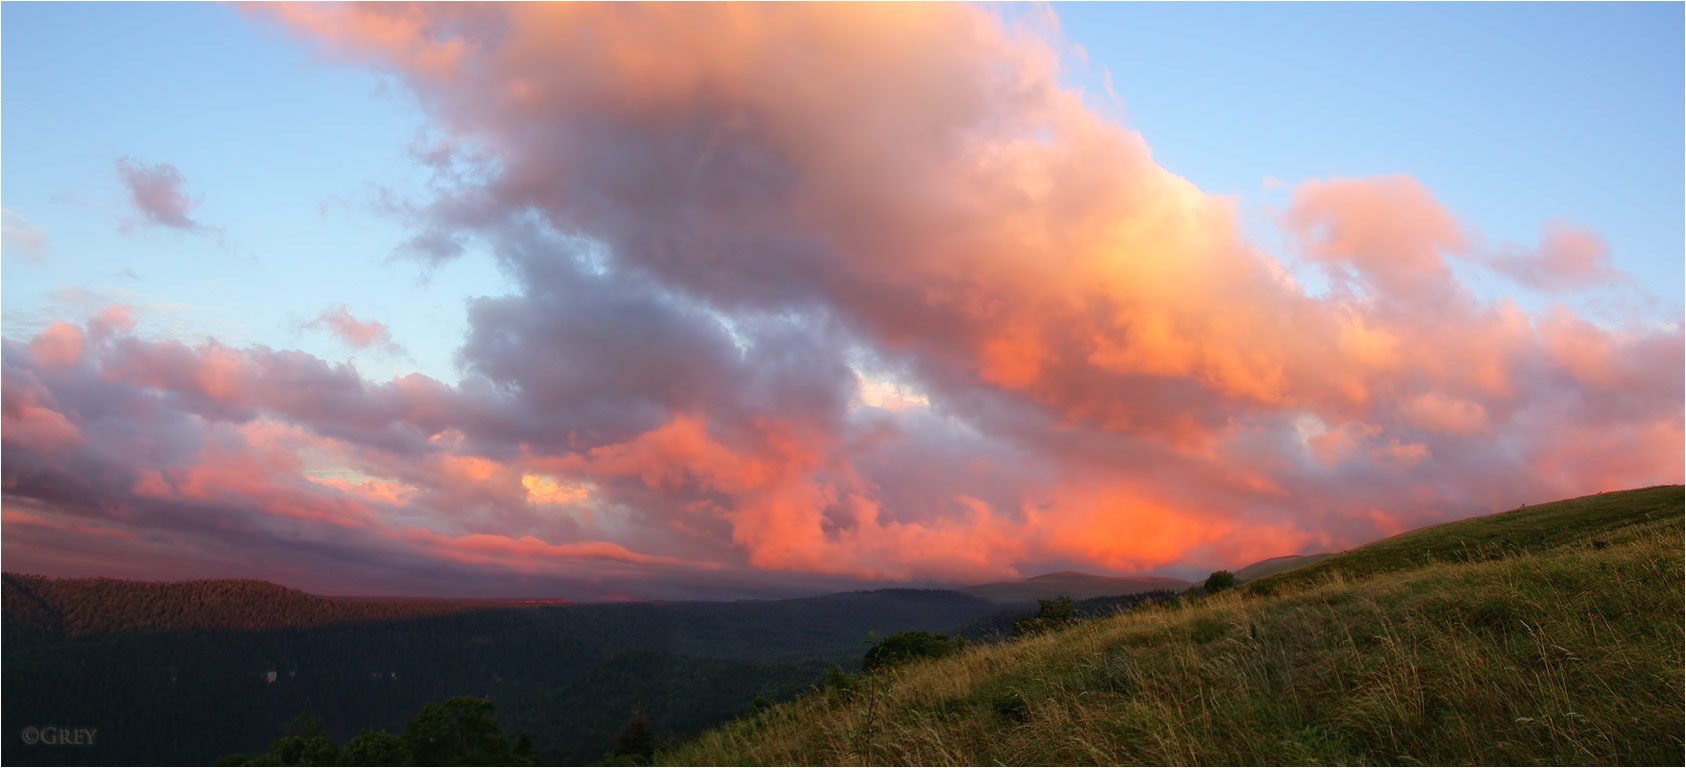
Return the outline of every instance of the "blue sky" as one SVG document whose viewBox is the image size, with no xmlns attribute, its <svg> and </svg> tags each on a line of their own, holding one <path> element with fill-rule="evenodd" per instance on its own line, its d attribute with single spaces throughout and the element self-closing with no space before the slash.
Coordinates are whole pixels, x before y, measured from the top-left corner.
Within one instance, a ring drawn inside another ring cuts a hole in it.
<svg viewBox="0 0 1686 768">
<path fill-rule="evenodd" d="M 112 300 L 140 306 L 142 332 L 305 349 L 331 359 L 353 359 L 364 374 L 378 379 L 413 370 L 454 381 L 454 350 L 465 328 L 463 300 L 507 290 L 489 259 L 462 259 L 429 273 L 390 255 L 408 235 L 404 222 L 374 206 L 382 188 L 414 199 L 424 195 L 427 174 L 408 152 L 426 124 L 406 94 L 369 71 L 326 60 L 265 21 L 225 5 L 6 4 L 4 8 L 4 207 L 46 236 L 47 252 L 32 260 L 7 247 L 3 290 L 5 335 L 24 339 L 53 319 L 75 319 Z M 1268 221 L 1290 192 L 1264 182 L 1401 173 L 1414 176 L 1489 242 L 1535 243 L 1542 223 L 1561 218 L 1607 237 L 1615 259 L 1677 318 L 1682 296 L 1683 205 L 1681 5 L 1414 5 L 1056 5 L 1068 40 L 1086 51 L 1087 63 L 1072 61 L 1070 79 L 1144 135 L 1158 162 L 1210 192 L 1236 196 L 1251 235 L 1273 252 L 1284 246 Z M 123 225 L 135 218 L 114 168 L 122 157 L 179 168 L 205 233 Z M 403 353 L 352 350 L 304 322 L 342 302 L 358 317 L 390 325 Z M 1525 306 L 1548 300 L 1518 293 Z"/>
<path fill-rule="evenodd" d="M 356 316 L 391 324 L 409 357 L 367 352 L 354 356 L 361 372 L 378 378 L 418 369 L 451 380 L 451 356 L 464 328 L 463 298 L 504 291 L 502 278 L 485 261 L 465 259 L 429 274 L 388 257 L 407 234 L 403 223 L 374 209 L 382 187 L 413 195 L 428 178 L 407 149 L 421 135 L 423 120 L 400 89 L 385 87 L 375 75 L 320 58 L 294 38 L 232 7 L 194 4 L 5 5 L 4 203 L 46 233 L 51 253 L 37 265 L 7 257 L 4 289 L 7 335 L 24 336 L 58 313 L 68 287 L 140 306 L 141 331 L 301 348 L 338 360 L 352 356 L 324 332 L 299 327 L 332 304 L 347 303 Z M 143 227 L 125 234 L 121 225 L 134 217 L 113 165 L 122 157 L 176 166 L 199 204 L 193 217 L 217 231 L 195 234 Z"/>
<path fill-rule="evenodd" d="M 1090 57 L 1089 84 L 1107 70 L 1127 122 L 1144 134 L 1159 163 L 1211 192 L 1239 196 L 1254 206 L 1281 200 L 1286 193 L 1261 189 L 1265 177 L 1286 181 L 1399 173 L 1414 176 L 1490 241 L 1536 242 L 1541 223 L 1557 217 L 1597 231 L 1609 240 L 1615 260 L 1678 311 L 1682 294 L 1683 194 L 1682 7 L 1678 4 L 1549 3 L 1427 4 L 1245 4 L 1174 3 L 1141 5 L 1071 4 L 1057 7 L 1066 32 Z"/>
</svg>

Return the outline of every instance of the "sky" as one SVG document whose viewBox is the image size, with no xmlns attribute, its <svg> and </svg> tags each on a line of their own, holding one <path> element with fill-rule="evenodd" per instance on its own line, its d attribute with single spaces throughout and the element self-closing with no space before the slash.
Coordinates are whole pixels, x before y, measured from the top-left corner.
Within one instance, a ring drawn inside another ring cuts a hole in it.
<svg viewBox="0 0 1686 768">
<path fill-rule="evenodd" d="M 1414 527 L 1561 497 L 1682 480 L 1683 22 L 1679 4 L 692 6 L 278 6 L 7 3 L 0 7 L 0 131 L 3 555 L 7 571 L 134 578 L 260 577 L 322 593 L 558 597 L 583 600 L 770 597 L 893 584 L 966 584 L 1065 570 L 1192 577 L 1270 557 L 1342 549 Z"/>
</svg>

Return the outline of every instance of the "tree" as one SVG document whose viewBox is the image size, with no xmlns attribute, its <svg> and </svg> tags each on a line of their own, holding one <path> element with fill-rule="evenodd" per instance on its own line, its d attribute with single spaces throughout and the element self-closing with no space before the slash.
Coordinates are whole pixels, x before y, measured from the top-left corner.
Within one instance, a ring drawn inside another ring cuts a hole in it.
<svg viewBox="0 0 1686 768">
<path fill-rule="evenodd" d="M 514 753 L 517 758 L 517 762 L 529 765 L 535 765 L 537 761 L 536 749 L 529 735 L 525 732 L 520 732 L 514 748 Z"/>
<path fill-rule="evenodd" d="M 305 713 L 296 716 L 283 725 L 283 736 L 272 743 L 268 752 L 252 755 L 248 757 L 230 756 L 230 763 L 238 765 L 318 766 L 332 766 L 337 764 L 340 756 L 338 747 L 326 734 L 325 726 L 320 718 L 312 714 Z"/>
<path fill-rule="evenodd" d="M 427 705 L 407 725 L 404 738 L 419 765 L 502 765 L 512 762 L 513 750 L 503 737 L 495 717 L 495 707 L 489 699 L 462 696 Z"/>
<path fill-rule="evenodd" d="M 1033 617 L 1016 622 L 1013 627 L 1013 631 L 1016 636 L 1027 636 L 1065 627 L 1074 623 L 1078 620 L 1072 600 L 1069 596 L 1060 596 L 1049 600 L 1038 600 L 1039 606 L 1038 613 Z"/>
<path fill-rule="evenodd" d="M 952 639 L 945 635 L 921 631 L 910 631 L 892 635 L 871 648 L 866 654 L 863 665 L 863 671 L 902 665 L 921 659 L 939 658 L 953 653 L 956 649 Z"/>
<path fill-rule="evenodd" d="M 1226 570 L 1213 572 L 1204 583 L 1204 591 L 1209 594 L 1217 592 L 1234 587 L 1237 583 L 1234 574 Z"/>
<path fill-rule="evenodd" d="M 350 766 L 401 766 L 414 764 L 414 756 L 409 746 L 401 736 L 384 731 L 364 731 L 347 742 L 340 753 L 340 764 Z"/>
<path fill-rule="evenodd" d="M 271 747 L 268 754 L 276 758 L 281 766 L 333 766 L 339 763 L 339 748 L 332 740 L 322 735 L 289 735 L 277 740 Z"/>
<path fill-rule="evenodd" d="M 655 750 L 655 737 L 643 712 L 639 709 L 635 708 L 629 721 L 615 740 L 613 749 L 609 756 L 613 762 L 631 762 L 635 764 L 646 764 L 653 758 Z"/>
</svg>

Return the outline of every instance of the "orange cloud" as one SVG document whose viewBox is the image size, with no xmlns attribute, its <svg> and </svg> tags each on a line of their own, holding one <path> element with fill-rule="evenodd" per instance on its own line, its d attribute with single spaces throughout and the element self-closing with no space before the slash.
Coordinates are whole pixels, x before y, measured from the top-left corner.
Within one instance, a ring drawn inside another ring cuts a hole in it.
<svg viewBox="0 0 1686 768">
<path fill-rule="evenodd" d="M 1434 431 L 1460 435 L 1475 435 L 1486 431 L 1489 425 L 1487 410 L 1479 403 L 1447 396 L 1436 392 L 1427 392 L 1406 400 L 1402 407 L 1405 417 L 1417 426 Z"/>
<path fill-rule="evenodd" d="M 1449 286 L 1451 277 L 1442 254 L 1467 249 L 1466 236 L 1458 225 L 1419 182 L 1409 177 L 1392 176 L 1358 180 L 1343 179 L 1307 182 L 1295 190 L 1293 201 L 1284 219 L 1286 224 L 1306 241 L 1308 253 L 1313 260 L 1331 267 L 1334 275 L 1341 278 L 1348 276 L 1341 268 L 1350 266 L 1353 275 L 1381 295 L 1422 300 Z"/>
<path fill-rule="evenodd" d="M 1241 233 L 1234 204 L 1157 165 L 1144 137 L 1098 114 L 1061 81 L 1058 30 L 961 5 L 324 5 L 274 8 L 273 14 L 336 54 L 394 72 L 416 93 L 455 161 L 478 166 L 412 206 L 420 243 L 487 242 L 516 287 L 470 303 L 458 384 L 409 375 L 382 384 L 301 352 L 137 340 L 119 316 L 6 346 L 6 492 L 86 510 L 131 508 L 183 529 L 204 523 L 168 510 L 215 508 L 253 530 L 327 530 L 394 561 L 454 574 L 509 569 L 524 577 L 647 573 L 682 582 L 711 567 L 772 590 L 813 574 L 821 583 L 995 579 L 1042 568 L 1195 572 L 1308 549 L 1349 546 L 1408 526 L 1515 505 L 1523 488 L 1557 495 L 1681 479 L 1683 346 L 1677 318 L 1647 326 L 1600 326 L 1563 307 L 1538 314 L 1463 286 L 1450 258 L 1481 262 L 1480 236 L 1410 176 L 1302 182 L 1278 223 L 1296 247 L 1268 254 Z M 1608 249 L 1593 233 L 1548 228 L 1536 261 L 1578 286 L 1608 269 Z M 862 370 L 892 371 L 923 407 L 857 407 L 885 393 L 862 386 Z M 78 496 L 68 478 L 118 478 Z M 344 313 L 353 342 L 380 332 Z M 323 466 L 367 478 L 324 483 Z"/>
</svg>

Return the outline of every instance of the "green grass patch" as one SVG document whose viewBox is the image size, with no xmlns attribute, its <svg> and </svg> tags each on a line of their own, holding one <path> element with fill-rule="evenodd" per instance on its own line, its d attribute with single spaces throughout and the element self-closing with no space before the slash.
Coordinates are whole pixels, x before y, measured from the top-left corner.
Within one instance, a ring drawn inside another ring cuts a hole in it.
<svg viewBox="0 0 1686 768">
<path fill-rule="evenodd" d="M 1544 552 L 1563 546 L 1604 548 L 1658 520 L 1672 520 L 1677 526 L 1682 519 L 1683 487 L 1674 485 L 1595 495 L 1538 505 L 1411 531 L 1309 564 L 1246 583 L 1241 588 L 1253 594 L 1269 594 L 1337 578 L 1356 579 L 1443 562 L 1476 562 Z"/>
<path fill-rule="evenodd" d="M 1680 487 L 1580 499 L 1406 534 L 1317 564 L 1341 566 L 1320 576 L 1297 575 L 1265 594 L 1238 589 L 1186 604 L 1135 611 L 1035 637 L 865 676 L 868 693 L 843 702 L 810 697 L 774 708 L 771 716 L 724 727 L 657 755 L 658 762 L 676 764 L 1113 764 L 1682 764 L 1683 545 Z M 1463 549 L 1458 542 L 1491 538 L 1505 543 L 1495 550 Z"/>
</svg>

